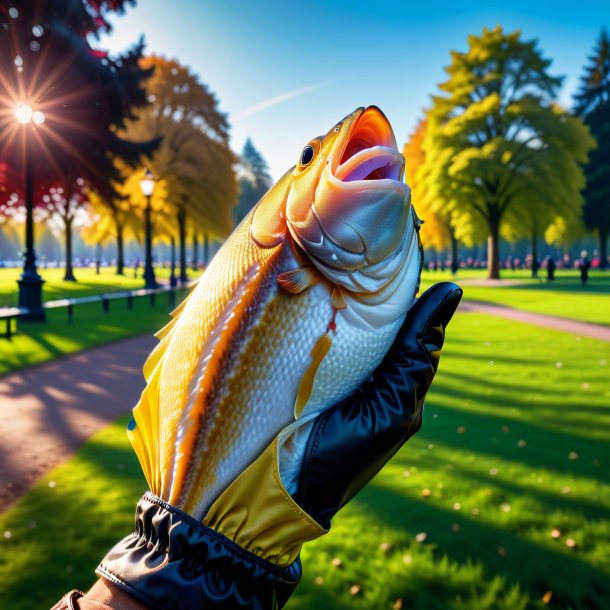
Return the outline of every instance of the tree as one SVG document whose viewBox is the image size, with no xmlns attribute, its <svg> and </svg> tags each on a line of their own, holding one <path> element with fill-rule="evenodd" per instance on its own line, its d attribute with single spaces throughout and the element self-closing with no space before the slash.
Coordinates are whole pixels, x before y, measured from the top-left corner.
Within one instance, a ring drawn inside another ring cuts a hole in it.
<svg viewBox="0 0 610 610">
<path fill-rule="evenodd" d="M 467 52 L 451 51 L 452 62 L 446 69 L 449 79 L 440 86 L 441 94 L 433 97 L 433 105 L 428 115 L 429 125 L 424 144 L 426 159 L 429 197 L 438 205 L 443 201 L 458 225 L 465 219 L 486 230 L 488 245 L 488 276 L 499 279 L 499 238 L 504 225 L 513 223 L 513 228 L 521 226 L 528 215 L 535 220 L 545 209 L 560 214 L 580 207 L 582 200 L 580 190 L 585 186 L 581 167 L 594 143 L 582 121 L 569 115 L 554 102 L 562 79 L 548 74 L 549 60 L 542 57 L 535 41 L 523 41 L 519 31 L 506 33 L 498 26 L 492 30 L 485 28 L 480 36 L 469 36 Z"/>
<path fill-rule="evenodd" d="M 111 29 L 105 17 L 109 11 L 123 11 L 126 2 L 122 0 L 24 0 L 18 3 L 0 2 L 4 22 L 0 34 L 0 159 L 5 160 L 19 177 L 17 189 L 23 197 L 25 157 L 29 158 L 36 193 L 42 193 L 41 183 L 72 191 L 79 180 L 109 198 L 115 195 L 113 184 L 119 177 L 112 157 L 119 157 L 132 166 L 139 164 L 144 154 L 150 154 L 156 145 L 155 141 L 135 143 L 120 137 L 117 132 L 132 115 L 133 109 L 147 104 L 143 83 L 150 75 L 150 69 L 140 67 L 139 63 L 143 50 L 142 42 L 124 54 L 114 57 L 91 47 L 90 40 L 102 30 Z M 38 114 L 33 114 L 34 122 L 26 126 L 20 125 L 15 118 L 15 110 L 21 104 L 25 104 Z M 45 206 L 39 197 L 35 203 Z"/>
<path fill-rule="evenodd" d="M 112 239 L 116 239 L 116 275 L 124 275 L 125 258 L 124 253 L 125 244 L 128 237 L 137 239 L 142 232 L 141 210 L 133 206 L 129 200 L 129 193 L 125 183 L 115 185 L 117 196 L 110 198 L 105 198 L 92 189 L 87 190 L 87 198 L 89 203 L 90 223 L 83 229 L 83 237 L 86 243 L 93 244 L 106 244 Z M 126 165 L 117 160 L 117 164 L 123 168 L 126 178 L 131 172 Z"/>
<path fill-rule="evenodd" d="M 604 270 L 608 265 L 608 255 L 607 244 L 610 233 L 610 41 L 606 29 L 602 30 L 593 53 L 589 58 L 589 64 L 585 67 L 579 90 L 575 97 L 575 113 L 583 118 L 596 140 L 597 148 L 591 153 L 589 161 L 585 166 L 587 185 L 584 192 L 585 203 L 584 210 L 584 219 L 588 228 L 598 231 L 600 246 L 600 265 Z"/>
<path fill-rule="evenodd" d="M 46 209 L 49 221 L 59 221 L 63 229 L 65 241 L 65 264 L 64 281 L 76 281 L 73 270 L 72 244 L 73 232 L 73 226 L 78 214 L 87 202 L 86 190 L 84 181 L 79 178 L 74 181 L 68 180 L 62 183 L 55 184 L 49 188 L 47 193 L 42 196 L 42 208 Z"/>
<path fill-rule="evenodd" d="M 418 215 L 424 222 L 420 229 L 421 238 L 425 248 L 430 248 L 440 251 L 451 248 L 452 271 L 457 273 L 458 265 L 458 241 L 452 226 L 450 216 L 442 207 L 432 205 L 426 194 L 425 155 L 423 144 L 428 124 L 427 118 L 423 118 L 418 123 L 415 129 L 404 146 L 403 151 L 406 160 L 405 175 L 406 181 L 411 190 L 413 204 Z"/>
<path fill-rule="evenodd" d="M 226 117 L 219 109 L 216 97 L 188 69 L 176 61 L 150 55 L 142 60 L 142 68 L 155 70 L 147 85 L 149 106 L 140 110 L 135 118 L 127 122 L 124 135 L 132 139 L 146 139 L 163 138 L 150 163 L 150 168 L 157 180 L 165 181 L 167 192 L 167 202 L 172 208 L 177 231 L 172 230 L 172 223 L 164 222 L 171 243 L 177 234 L 180 253 L 180 279 L 186 282 L 186 242 L 188 229 L 194 234 L 199 231 L 222 239 L 231 231 L 231 209 L 235 203 L 237 188 L 233 167 L 235 158 L 228 145 L 228 123 Z"/>
<path fill-rule="evenodd" d="M 238 203 L 233 210 L 233 219 L 235 225 L 239 224 L 252 208 L 269 189 L 273 185 L 267 164 L 261 154 L 254 146 L 250 138 L 245 141 L 241 156 L 239 171 L 240 175 L 239 180 L 239 198 Z"/>
</svg>

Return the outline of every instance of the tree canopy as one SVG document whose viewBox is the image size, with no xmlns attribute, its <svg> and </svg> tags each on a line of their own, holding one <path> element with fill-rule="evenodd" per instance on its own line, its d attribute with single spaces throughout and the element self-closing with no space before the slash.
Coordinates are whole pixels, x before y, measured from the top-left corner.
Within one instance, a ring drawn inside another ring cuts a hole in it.
<svg viewBox="0 0 610 610">
<path fill-rule="evenodd" d="M 142 154 L 152 152 L 154 142 L 136 144 L 119 136 L 117 132 L 133 114 L 133 109 L 147 104 L 143 83 L 150 75 L 151 69 L 138 65 L 144 47 L 141 42 L 123 55 L 112 56 L 91 47 L 87 35 L 110 27 L 103 16 L 109 11 L 123 9 L 125 2 L 117 0 L 108 1 L 54 0 L 44 2 L 25 0 L 17 4 L 4 2 L 0 4 L 0 145 L 0 159 L 9 160 L 16 183 L 20 187 L 27 142 L 27 154 L 35 170 L 34 183 L 56 183 L 62 185 L 80 178 L 107 196 L 112 196 L 112 182 L 119 177 L 111 156 L 119 156 L 131 165 L 139 164 Z M 26 104 L 39 113 L 29 125 L 19 125 L 14 111 L 21 104 Z M 35 120 L 44 114 L 44 123 Z"/>
<path fill-rule="evenodd" d="M 488 267 L 490 277 L 499 277 L 499 232 L 504 228 L 509 236 L 534 230 L 542 232 L 555 216 L 562 213 L 569 218 L 582 203 L 580 192 L 585 185 L 581 164 L 585 162 L 593 141 L 582 121 L 560 108 L 555 101 L 562 79 L 548 74 L 551 61 L 543 57 L 535 40 L 524 42 L 519 31 L 507 33 L 499 26 L 491 30 L 485 28 L 480 36 L 468 37 L 468 48 L 466 52 L 451 51 L 451 65 L 445 68 L 449 79 L 440 85 L 440 94 L 433 97 L 432 106 L 427 115 L 429 124 L 424 143 L 428 198 L 432 209 L 448 209 L 458 224 L 470 222 L 474 233 L 484 227 L 488 235 Z M 531 219 L 544 224 L 534 229 L 531 225 Z"/>
<path fill-rule="evenodd" d="M 584 211 L 584 219 L 587 226 L 598 231 L 600 242 L 600 265 L 606 269 L 608 262 L 607 240 L 610 233 L 610 41 L 606 30 L 602 30 L 596 45 L 582 76 L 579 90 L 575 97 L 575 112 L 582 117 L 590 129 L 597 143 L 596 149 L 591 152 L 589 161 L 585 166 L 587 184 L 584 193 L 585 202 Z"/>
<path fill-rule="evenodd" d="M 138 110 L 118 134 L 130 140 L 159 140 L 160 144 L 147 163 L 157 182 L 153 199 L 153 215 L 156 238 L 179 239 L 180 245 L 181 279 L 186 280 L 185 240 L 188 231 L 204 233 L 213 238 L 225 238 L 232 229 L 231 210 L 238 194 L 234 170 L 235 157 L 228 145 L 229 126 L 225 115 L 221 112 L 215 95 L 186 67 L 175 61 L 151 55 L 140 60 L 141 69 L 154 73 L 146 84 L 147 106 Z M 138 233 L 146 201 L 140 192 L 139 180 L 142 176 L 120 161 L 116 163 L 120 176 L 116 188 L 119 196 L 107 199 L 106 213 L 114 218 L 112 223 L 106 222 L 109 227 L 114 226 L 118 241 L 122 239 L 120 225 L 127 223 Z M 125 210 L 125 201 L 136 214 L 128 215 Z M 96 212 L 102 215 L 102 208 L 98 206 Z"/>
</svg>

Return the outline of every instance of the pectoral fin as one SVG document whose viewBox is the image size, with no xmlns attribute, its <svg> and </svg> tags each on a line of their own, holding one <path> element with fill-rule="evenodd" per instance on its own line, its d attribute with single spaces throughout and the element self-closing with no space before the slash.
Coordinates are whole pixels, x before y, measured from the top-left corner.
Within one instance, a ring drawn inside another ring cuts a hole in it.
<svg viewBox="0 0 610 610">
<path fill-rule="evenodd" d="M 281 273 L 277 277 L 277 282 L 281 288 L 292 294 L 298 294 L 306 290 L 316 284 L 320 281 L 320 274 L 312 267 L 305 267 Z"/>
</svg>

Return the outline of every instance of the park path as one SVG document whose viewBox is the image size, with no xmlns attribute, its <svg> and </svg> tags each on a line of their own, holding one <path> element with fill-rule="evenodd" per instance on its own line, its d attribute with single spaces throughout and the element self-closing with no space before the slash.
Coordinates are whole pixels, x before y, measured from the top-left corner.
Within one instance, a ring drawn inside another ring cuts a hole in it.
<svg viewBox="0 0 610 610">
<path fill-rule="evenodd" d="M 610 326 L 597 324 L 527 311 L 489 302 L 463 300 L 460 305 L 460 312 L 476 312 L 543 327 L 555 330 L 592 338 L 610 343 Z"/>
<path fill-rule="evenodd" d="M 144 386 L 142 365 L 156 342 L 152 334 L 117 342 L 87 350 L 50 362 L 0 377 L 0 513 L 28 490 L 34 482 L 53 468 L 67 460 L 92 434 L 114 421 L 118 416 L 128 413 L 135 405 Z"/>
<path fill-rule="evenodd" d="M 7 508 L 29 489 L 42 476 L 54 467 L 66 461 L 92 434 L 114 421 L 118 416 L 128 413 L 136 403 L 143 388 L 142 365 L 157 341 L 148 335 L 91 349 L 44 364 L 0 377 L 0 513 Z M 610 342 L 610 327 L 524 311 L 500 305 L 473 301 L 461 301 L 460 312 L 477 312 Z"/>
</svg>

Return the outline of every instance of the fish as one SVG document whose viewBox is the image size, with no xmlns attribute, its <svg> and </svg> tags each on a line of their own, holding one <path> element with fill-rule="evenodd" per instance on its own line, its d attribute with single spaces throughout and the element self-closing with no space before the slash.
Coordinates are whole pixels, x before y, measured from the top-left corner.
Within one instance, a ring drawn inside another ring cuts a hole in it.
<svg viewBox="0 0 610 610">
<path fill-rule="evenodd" d="M 217 497 L 281 433 L 278 458 L 281 481 L 289 493 L 295 493 L 307 438 L 315 417 L 357 389 L 379 365 L 396 336 L 417 293 L 423 261 L 419 221 L 411 203 L 410 189 L 404 181 L 405 162 L 388 119 L 376 106 L 358 108 L 322 135 L 305 144 L 296 163 L 274 184 L 228 238 L 203 273 L 193 291 L 173 313 L 171 321 L 156 334 L 160 341 L 144 364 L 145 387 L 127 430 L 152 493 L 201 520 Z"/>
</svg>

